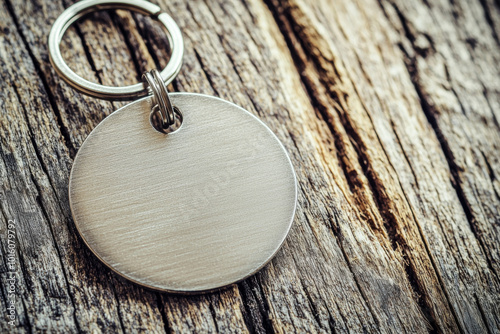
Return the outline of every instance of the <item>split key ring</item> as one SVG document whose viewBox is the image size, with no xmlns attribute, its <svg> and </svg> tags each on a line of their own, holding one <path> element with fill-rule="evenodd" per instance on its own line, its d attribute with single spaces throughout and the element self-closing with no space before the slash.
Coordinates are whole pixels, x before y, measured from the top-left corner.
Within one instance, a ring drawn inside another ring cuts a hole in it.
<svg viewBox="0 0 500 334">
<path fill-rule="evenodd" d="M 166 29 L 169 42 L 171 46 L 172 53 L 168 64 L 159 74 L 164 85 L 168 85 L 176 76 L 179 72 L 181 67 L 184 50 L 183 40 L 181 32 L 174 20 L 167 14 L 161 11 L 160 7 L 147 1 L 141 0 L 83 0 L 67 8 L 58 18 L 55 22 L 49 34 L 48 47 L 50 60 L 56 71 L 69 85 L 83 93 L 94 97 L 106 99 L 129 99 L 136 98 L 148 95 L 149 89 L 142 83 L 120 87 L 107 86 L 91 82 L 78 75 L 67 65 L 62 56 L 60 49 L 60 43 L 64 34 L 68 28 L 80 18 L 89 13 L 96 11 L 111 9 L 124 9 L 138 12 L 144 15 L 148 15 L 160 22 Z M 171 112 L 167 110 L 168 119 L 164 119 L 169 124 L 171 124 L 174 111 Z"/>
</svg>

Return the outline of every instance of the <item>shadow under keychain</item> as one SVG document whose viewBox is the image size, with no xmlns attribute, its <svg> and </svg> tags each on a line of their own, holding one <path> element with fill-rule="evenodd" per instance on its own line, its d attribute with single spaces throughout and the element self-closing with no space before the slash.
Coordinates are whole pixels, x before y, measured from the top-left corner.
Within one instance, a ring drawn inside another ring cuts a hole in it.
<svg viewBox="0 0 500 334">
<path fill-rule="evenodd" d="M 180 71 L 183 53 L 182 35 L 176 23 L 156 5 L 142 0 L 133 1 L 85 0 L 68 7 L 55 22 L 51 30 L 48 43 L 51 62 L 61 77 L 75 89 L 95 97 L 109 99 L 141 98 L 115 111 L 96 126 L 79 149 L 72 168 L 69 183 L 69 200 L 75 224 L 84 241 L 102 262 L 125 278 L 150 288 L 172 292 L 199 292 L 219 288 L 243 279 L 257 272 L 276 254 L 291 227 L 296 207 L 297 189 L 295 174 L 290 160 L 284 148 L 272 131 L 257 118 L 237 105 L 215 97 L 191 93 L 168 93 L 166 87 Z M 94 10 L 127 9 L 151 16 L 165 26 L 173 54 L 166 68 L 159 73 L 155 70 L 144 74 L 145 83 L 121 87 L 104 86 L 87 81 L 72 71 L 63 60 L 59 45 L 66 30 L 82 16 Z"/>
</svg>

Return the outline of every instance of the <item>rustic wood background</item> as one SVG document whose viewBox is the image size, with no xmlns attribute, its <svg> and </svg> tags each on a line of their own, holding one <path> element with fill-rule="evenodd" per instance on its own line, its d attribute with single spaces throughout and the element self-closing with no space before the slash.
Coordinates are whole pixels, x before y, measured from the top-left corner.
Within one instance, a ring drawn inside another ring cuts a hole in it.
<svg viewBox="0 0 500 334">
<path fill-rule="evenodd" d="M 116 332 L 277 333 L 414 332 L 500 333 L 500 6 L 497 0 L 193 0 L 161 0 L 158 4 L 174 18 L 184 33 L 186 52 L 181 73 L 169 88 L 174 91 L 198 92 L 219 96 L 243 106 L 269 125 L 288 149 L 300 183 L 299 206 L 293 228 L 282 250 L 271 263 L 255 276 L 221 291 L 203 295 L 185 296 L 151 292 L 117 277 L 93 256 L 77 235 L 68 206 L 67 183 L 73 157 L 89 132 L 107 115 L 123 104 L 83 96 L 67 85 L 55 73 L 48 60 L 47 39 L 52 22 L 72 1 L 32 0 L 0 0 L 0 197 L 0 281 L 0 332 L 36 333 L 45 332 Z M 167 64 L 169 51 L 161 27 L 148 18 L 122 11 L 94 13 L 67 32 L 61 48 L 71 67 L 88 79 L 111 85 L 135 84 L 143 71 Z M 16 222 L 15 273 L 8 267 L 8 220 Z M 15 275 L 15 325 L 8 324 L 9 276 Z"/>
</svg>

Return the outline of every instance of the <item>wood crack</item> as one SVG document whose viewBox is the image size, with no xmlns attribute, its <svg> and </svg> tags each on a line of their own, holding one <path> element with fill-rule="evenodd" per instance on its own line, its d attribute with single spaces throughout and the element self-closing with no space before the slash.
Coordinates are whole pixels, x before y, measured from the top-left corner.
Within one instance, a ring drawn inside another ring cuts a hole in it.
<svg viewBox="0 0 500 334">
<path fill-rule="evenodd" d="M 405 49 L 402 44 L 398 44 L 401 50 L 406 59 L 405 63 L 412 83 L 419 98 L 421 107 L 428 122 L 436 135 L 451 174 L 452 179 L 451 182 L 461 206 L 464 212 L 475 239 L 478 243 L 483 254 L 487 254 L 484 258 L 490 272 L 498 278 L 491 259 L 487 251 L 482 238 L 480 237 L 478 227 L 476 226 L 475 219 L 461 183 L 459 175 L 461 168 L 456 164 L 454 155 L 446 137 L 442 132 L 439 126 L 435 115 L 440 113 L 427 100 L 427 98 L 419 84 L 419 74 L 417 68 L 417 57 L 427 58 L 428 54 L 428 49 L 423 53 L 415 43 L 417 39 L 408 24 L 405 16 L 400 10 L 395 3 L 391 3 L 402 25 L 405 36 L 410 43 L 415 53 L 414 55 L 408 53 Z M 447 79 L 450 85 L 447 89 L 452 92 L 458 103 L 462 113 L 467 119 L 469 117 L 459 95 L 452 86 L 448 65 L 444 63 L 444 71 Z M 438 276 L 444 292 L 445 292 L 454 316 L 461 332 L 467 332 L 459 318 L 457 311 L 451 302 L 448 292 L 445 288 L 440 274 Z M 438 53 L 432 44 L 432 39 L 426 35 L 427 40 L 430 42 L 431 49 L 433 53 Z M 485 326 L 489 332 L 490 330 L 488 321 L 484 321 Z M 386 17 L 390 20 L 385 10 L 383 10 Z M 480 309 L 483 318 L 485 318 L 484 312 Z M 379 1 L 380 6 L 383 8 L 383 4 Z M 433 265 L 435 266 L 432 255 Z"/>
<path fill-rule="evenodd" d="M 331 230 L 336 235 L 335 241 L 336 241 L 344 259 L 344 260 L 348 267 L 352 275 L 354 281 L 359 292 L 363 299 L 365 306 L 369 311 L 375 324 L 380 327 L 380 321 L 376 314 L 377 314 L 371 305 L 370 301 L 367 297 L 359 282 L 359 279 L 353 269 L 350 261 L 345 251 L 341 242 L 342 237 L 338 234 L 336 234 L 334 229 Z"/>
<path fill-rule="evenodd" d="M 243 315 L 244 315 L 245 322 L 247 327 L 251 333 L 256 333 L 260 334 L 267 333 L 274 333 L 271 321 L 268 316 L 269 312 L 265 302 L 261 297 L 262 293 L 260 285 L 258 281 L 258 273 L 253 277 L 249 278 L 238 284 L 238 288 L 241 292 L 242 303 L 245 311 Z M 259 289 L 258 295 L 252 291 Z"/>
<path fill-rule="evenodd" d="M 486 20 L 486 21 L 491 28 L 491 32 L 494 39 L 497 43 L 499 45 L 500 45 L 500 41 L 499 37 L 494 28 L 494 21 L 490 13 L 490 11 L 486 2 L 486 0 L 478 0 L 481 5 L 484 11 L 484 16 Z M 500 6 L 500 5 L 497 0 L 496 4 Z"/>
<path fill-rule="evenodd" d="M 207 302 L 210 313 L 212 317 L 216 332 L 220 332 L 218 326 L 219 328 L 217 321 L 217 315 L 213 305 L 212 301 L 209 301 Z"/>
<path fill-rule="evenodd" d="M 460 168 L 456 165 L 453 153 L 447 141 L 440 128 L 434 115 L 437 112 L 433 108 L 427 101 L 418 83 L 415 78 L 419 75 L 414 71 L 415 65 L 410 65 L 408 68 L 413 84 L 421 102 L 422 109 L 435 133 L 437 138 L 441 145 L 444 155 L 446 158 L 452 177 L 452 183 L 453 187 L 456 191 L 457 196 L 469 223 L 471 230 L 480 246 L 483 254 L 488 254 L 482 239 L 479 235 L 478 229 L 475 223 L 475 219 L 471 210 L 469 201 L 465 195 L 458 174 L 460 172 Z M 491 272 L 498 276 L 496 272 L 489 256 L 484 256 L 485 259 Z M 409 59 L 410 63 L 414 63 L 415 59 Z M 458 98 L 458 96 L 454 90 L 452 90 L 454 95 Z M 466 114 L 462 105 L 462 113 Z"/>
<path fill-rule="evenodd" d="M 61 257 L 60 247 L 57 242 L 52 225 L 51 226 L 49 216 L 43 204 L 39 195 L 37 197 L 37 201 L 40 207 L 46 222 L 47 222 L 56 251 L 58 255 L 59 263 L 61 267 L 63 275 L 67 290 L 66 292 L 71 302 L 73 308 L 72 313 L 75 325 L 77 329 L 81 332 L 81 328 L 77 318 L 76 313 L 75 301 L 72 293 L 71 292 L 70 286 L 66 271 L 65 272 L 65 267 L 62 261 L 62 255 Z M 33 182 L 39 194 L 42 194 L 41 190 L 39 186 L 33 178 Z"/>
<path fill-rule="evenodd" d="M 164 305 L 165 302 L 162 297 L 161 293 L 155 293 L 156 301 L 157 301 L 156 306 L 158 309 L 160 313 L 163 324 L 163 328 L 165 333 L 172 333 L 173 331 L 169 323 L 168 317 L 167 317 Z"/>
<path fill-rule="evenodd" d="M 77 23 L 74 27 L 75 31 L 77 35 L 81 41 L 82 49 L 84 50 L 85 54 L 90 66 L 96 77 L 98 81 L 101 86 L 103 83 L 101 77 L 101 73 L 102 71 L 97 70 L 97 68 L 93 58 L 91 54 L 80 27 Z"/>
<path fill-rule="evenodd" d="M 480 149 L 481 154 L 487 167 L 489 176 L 492 183 L 499 178 L 497 176 L 495 173 L 491 164 L 488 160 L 488 158 L 484 151 Z M 500 202 L 500 195 L 497 191 L 497 188 L 494 187 L 494 190 L 497 198 Z"/>
<path fill-rule="evenodd" d="M 479 303 L 479 298 L 476 294 L 475 297 L 475 301 L 477 306 L 479 310 L 483 321 L 486 325 L 486 329 L 488 334 L 493 334 L 492 330 L 490 328 L 486 315 L 482 306 L 480 302 Z"/>
<path fill-rule="evenodd" d="M 114 24 L 118 29 L 125 43 L 135 68 L 136 72 L 139 76 L 138 81 L 142 83 L 142 79 L 141 77 L 144 72 L 141 67 L 140 63 L 137 57 L 133 47 L 131 43 L 130 39 L 127 34 L 124 26 L 120 21 L 118 15 L 115 13 L 110 13 L 110 15 Z"/>
<path fill-rule="evenodd" d="M 117 308 L 117 312 L 119 323 L 122 329 L 123 334 L 124 333 L 126 328 L 124 324 L 123 317 L 121 313 L 121 308 L 120 306 L 121 304 L 116 291 L 115 286 L 114 284 L 111 284 L 111 289 L 113 293 L 116 297 Z M 114 274 L 113 272 L 112 274 Z"/>
<path fill-rule="evenodd" d="M 352 126 L 344 115 L 346 111 L 341 112 L 343 109 L 339 96 L 331 92 L 333 100 L 336 101 L 335 107 L 339 112 L 340 117 L 343 126 L 347 134 L 354 144 L 353 147 L 357 153 L 359 165 L 363 167 L 363 171 L 373 193 L 373 197 L 380 213 L 384 218 L 384 226 L 392 248 L 397 252 L 399 245 L 408 251 L 408 246 L 405 240 L 399 237 L 397 231 L 393 226 L 397 226 L 394 216 L 385 210 L 386 205 L 381 201 L 384 197 L 379 190 L 378 183 L 370 172 L 370 168 L 367 164 L 368 158 L 359 147 L 364 145 Z M 425 293 L 416 281 L 418 275 L 413 267 L 408 262 L 410 259 L 404 251 L 404 256 L 406 260 L 403 265 L 411 287 L 418 298 L 418 304 L 422 312 L 435 330 L 437 321 L 429 310 L 422 299 Z M 331 118 L 323 108 L 321 103 L 315 99 L 314 89 L 307 80 L 308 79 L 301 75 L 302 81 L 315 108 L 322 117 L 320 119 L 326 123 L 332 135 L 336 138 L 335 143 L 338 151 L 342 152 L 345 150 L 337 130 L 333 127 Z M 276 8 L 271 3 L 267 3 L 276 20 L 292 54 L 293 59 L 299 73 L 303 73 L 303 66 L 300 65 L 301 61 L 294 52 L 296 48 L 290 40 L 288 34 L 292 30 L 283 27 L 282 17 L 276 13 Z M 347 169 L 343 159 L 339 159 L 340 163 L 352 192 L 356 194 L 356 188 Z M 427 256 L 432 257 L 428 249 L 427 249 Z M 435 266 L 434 267 L 435 274 L 438 276 Z M 285 9 L 281 15 L 286 15 Z M 287 16 L 287 20 L 294 20 Z M 386 160 L 390 162 L 386 153 Z M 356 281 L 359 289 L 360 289 L 359 282 Z M 378 228 L 372 225 L 373 230 Z M 371 116 L 367 113 L 372 123 Z M 407 197 L 405 202 L 409 203 Z M 365 298 L 365 303 L 369 303 Z M 338 71 L 334 72 L 339 75 Z M 346 261 L 348 261 L 345 254 Z M 380 144 L 380 138 L 378 138 Z"/>
<path fill-rule="evenodd" d="M 144 39 L 145 40 L 145 44 L 148 50 L 149 55 L 151 56 L 155 64 L 157 69 L 161 68 L 160 60 L 158 56 L 152 47 L 151 43 L 153 42 L 146 33 L 145 27 L 143 26 L 142 21 L 140 21 L 137 14 L 133 12 L 132 16 L 137 28 L 138 28 L 139 32 Z M 138 61 L 137 57 L 134 58 Z M 136 64 L 139 65 L 139 63 Z M 140 73 L 139 70 L 138 73 Z"/>
<path fill-rule="evenodd" d="M 200 66 L 206 77 L 209 83 L 209 84 L 213 90 L 215 95 L 219 97 L 220 97 L 220 95 L 217 90 L 209 72 L 205 69 L 203 61 L 201 57 L 196 48 L 193 48 L 194 53 L 198 62 L 199 62 Z"/>
</svg>

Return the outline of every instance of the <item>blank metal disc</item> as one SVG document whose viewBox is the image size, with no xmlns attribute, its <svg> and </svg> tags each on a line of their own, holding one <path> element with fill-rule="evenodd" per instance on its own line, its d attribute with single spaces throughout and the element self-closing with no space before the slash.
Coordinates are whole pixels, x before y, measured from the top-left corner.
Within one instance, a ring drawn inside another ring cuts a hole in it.
<svg viewBox="0 0 500 334">
<path fill-rule="evenodd" d="M 151 97 L 143 98 L 116 111 L 99 124 L 88 137 L 78 152 L 71 172 L 69 190 L 70 205 L 75 223 L 82 237 L 93 252 L 109 267 L 126 278 L 148 287 L 171 292 L 194 292 L 215 289 L 238 281 L 256 272 L 270 260 L 281 246 L 291 226 L 295 212 L 297 192 L 295 175 L 288 155 L 276 136 L 258 119 L 240 107 L 220 99 L 203 95 L 187 93 L 171 93 L 171 102 L 184 114 L 181 129 L 166 135 L 155 131 L 150 124 Z"/>
</svg>

